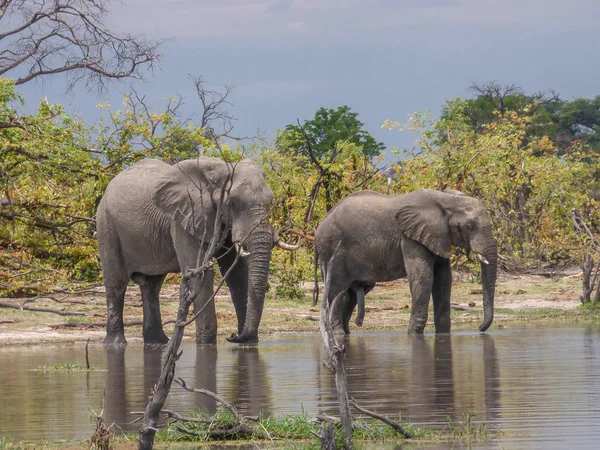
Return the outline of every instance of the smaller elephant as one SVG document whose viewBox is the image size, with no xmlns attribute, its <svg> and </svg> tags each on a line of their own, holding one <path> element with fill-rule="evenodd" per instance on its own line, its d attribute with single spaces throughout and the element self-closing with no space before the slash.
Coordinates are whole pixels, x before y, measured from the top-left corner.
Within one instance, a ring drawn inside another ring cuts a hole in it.
<svg viewBox="0 0 600 450">
<path fill-rule="evenodd" d="M 354 309 L 358 305 L 356 324 L 361 327 L 364 317 L 364 297 L 377 283 L 408 277 L 412 299 L 412 307 L 408 333 L 422 333 L 427 322 L 429 299 L 433 298 L 435 332 L 450 332 L 450 303 L 452 276 L 449 257 L 453 246 L 464 248 L 475 253 L 481 263 L 482 273 L 484 318 L 479 330 L 484 331 L 492 324 L 497 265 L 497 245 L 493 235 L 490 216 L 481 201 L 456 191 L 439 191 L 424 189 L 410 193 L 390 196 L 370 191 L 362 191 L 347 196 L 332 209 L 318 226 L 315 235 L 315 286 L 314 303 L 318 298 L 317 268 L 320 263 L 324 281 L 329 279 L 328 301 L 331 307 L 330 319 L 333 326 L 349 334 L 349 321 Z"/>
</svg>

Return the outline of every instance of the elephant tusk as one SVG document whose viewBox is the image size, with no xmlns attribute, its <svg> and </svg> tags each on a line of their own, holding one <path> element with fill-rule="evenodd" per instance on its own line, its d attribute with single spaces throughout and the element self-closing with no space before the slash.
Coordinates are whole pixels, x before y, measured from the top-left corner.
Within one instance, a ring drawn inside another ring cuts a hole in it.
<svg viewBox="0 0 600 450">
<path fill-rule="evenodd" d="M 478 260 L 482 263 L 488 265 L 486 264 L 490 264 L 489 263 L 486 258 L 482 255 L 478 253 L 476 253 L 476 256 Z"/>
<path fill-rule="evenodd" d="M 235 247 L 240 257 L 246 257 L 250 255 L 250 252 L 246 251 L 239 242 L 237 243 L 235 243 Z"/>
<path fill-rule="evenodd" d="M 280 248 L 281 248 L 285 250 L 292 251 L 296 250 L 300 248 L 300 244 L 293 245 L 285 242 L 281 239 L 279 239 L 276 241 L 276 245 Z"/>
</svg>

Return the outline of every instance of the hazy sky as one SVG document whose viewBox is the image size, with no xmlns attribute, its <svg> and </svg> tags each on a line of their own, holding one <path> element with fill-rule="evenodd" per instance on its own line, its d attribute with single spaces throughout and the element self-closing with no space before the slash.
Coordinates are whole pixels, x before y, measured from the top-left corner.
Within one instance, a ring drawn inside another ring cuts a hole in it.
<svg viewBox="0 0 600 450">
<path fill-rule="evenodd" d="M 389 147 L 409 147 L 414 137 L 407 133 L 380 129 L 384 119 L 404 122 L 411 112 L 429 109 L 435 115 L 446 99 L 471 95 L 467 89 L 472 82 L 496 81 L 507 84 L 515 83 L 530 91 L 553 89 L 565 99 L 600 95 L 600 0 L 123 0 L 123 5 L 115 1 L 112 21 L 116 30 L 144 33 L 151 39 L 170 39 L 162 47 L 161 69 L 148 75 L 146 83 L 135 85 L 138 91 L 156 102 L 178 93 L 186 97 L 185 111 L 189 115 L 198 107 L 189 74 L 203 75 L 210 89 L 225 84 L 235 85 L 231 111 L 237 118 L 236 133 L 251 134 L 260 126 L 271 138 L 275 130 L 295 121 L 311 118 L 319 107 L 335 108 L 347 104 L 355 111 L 371 133 Z M 72 97 L 63 95 L 64 85 L 58 78 L 42 85 L 22 86 L 29 104 L 36 104 L 39 97 L 46 95 L 51 102 L 61 102 L 91 121 L 97 117 L 96 105 L 101 99 L 94 94 L 80 90 Z M 116 84 L 109 89 L 105 99 L 117 106 L 129 84 Z"/>
</svg>

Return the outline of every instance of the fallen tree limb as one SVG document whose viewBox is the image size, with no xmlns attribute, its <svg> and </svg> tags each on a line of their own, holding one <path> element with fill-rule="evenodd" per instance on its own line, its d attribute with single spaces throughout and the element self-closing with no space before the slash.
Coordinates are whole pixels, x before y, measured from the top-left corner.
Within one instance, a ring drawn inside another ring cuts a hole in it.
<svg viewBox="0 0 600 450">
<path fill-rule="evenodd" d="M 74 316 L 97 317 L 105 317 L 97 314 L 89 314 L 82 312 L 78 311 L 74 311 L 60 310 L 50 308 L 21 305 L 2 301 L 0 303 L 0 307 L 31 311 L 40 312 L 44 312 L 58 314 L 64 316 Z"/>
<path fill-rule="evenodd" d="M 369 416 L 379 420 L 389 425 L 396 431 L 403 435 L 404 437 L 409 439 L 414 437 L 411 433 L 405 430 L 399 423 L 392 420 L 387 417 L 368 410 L 360 406 L 353 397 L 350 400 L 350 404 L 359 411 Z"/>
<path fill-rule="evenodd" d="M 6 284 L 0 283 L 0 290 L 9 291 L 14 292 L 13 297 L 30 297 L 40 295 L 40 293 L 45 294 L 67 294 L 72 295 L 97 294 L 103 294 L 103 292 L 99 292 L 91 289 L 93 288 L 102 286 L 102 283 L 94 283 L 89 285 L 84 288 L 77 290 L 72 290 L 60 288 L 52 288 L 47 286 L 35 284 L 27 285 L 13 286 Z M 37 292 L 35 294 L 31 292 L 31 291 Z"/>
<path fill-rule="evenodd" d="M 206 437 L 212 440 L 227 440 L 233 438 L 239 439 L 242 438 L 249 438 L 254 434 L 254 429 L 246 424 L 242 423 L 237 423 L 227 428 L 216 428 L 204 433 L 197 432 L 189 430 L 181 426 L 176 426 L 176 430 L 189 435 L 196 436 Z"/>
<path fill-rule="evenodd" d="M 345 450 L 353 450 L 352 427 L 352 419 L 347 390 L 347 383 L 344 360 L 345 360 L 345 348 L 343 344 L 339 344 L 335 338 L 330 319 L 330 308 L 328 308 L 328 300 L 331 281 L 331 269 L 335 262 L 335 257 L 339 248 L 339 243 L 333 255 L 328 263 L 323 263 L 324 287 L 320 315 L 320 329 L 327 356 L 323 364 L 333 373 L 335 380 L 342 431 L 343 445 Z M 335 432 L 323 422 L 322 429 L 322 448 L 335 448 Z M 343 293 L 339 293 L 333 300 L 332 305 L 337 301 Z"/>
<path fill-rule="evenodd" d="M 178 378 L 178 379 L 174 381 L 178 384 L 184 389 L 190 392 L 198 393 L 209 396 L 215 400 L 228 410 L 239 420 L 244 418 L 244 416 L 240 415 L 236 408 L 225 400 L 214 393 L 210 391 L 205 389 L 191 388 L 187 386 L 185 382 L 182 378 Z"/>
<path fill-rule="evenodd" d="M 65 328 L 103 328 L 107 325 L 104 322 L 100 323 L 90 323 L 82 322 L 78 323 L 70 322 L 63 322 L 65 323 L 51 324 L 47 325 L 52 329 Z M 143 326 L 143 321 L 132 321 L 128 322 L 124 322 L 124 327 L 139 326 Z M 175 323 L 175 319 L 163 322 L 163 325 L 171 324 Z"/>
</svg>

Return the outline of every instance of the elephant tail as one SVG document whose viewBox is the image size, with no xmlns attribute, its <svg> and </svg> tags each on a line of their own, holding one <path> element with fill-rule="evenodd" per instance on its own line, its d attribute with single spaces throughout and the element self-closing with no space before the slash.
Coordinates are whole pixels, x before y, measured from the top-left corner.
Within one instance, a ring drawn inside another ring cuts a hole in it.
<svg viewBox="0 0 600 450">
<path fill-rule="evenodd" d="M 316 245 L 314 247 L 314 280 L 313 301 L 313 306 L 314 306 L 318 303 L 319 293 L 318 272 L 318 253 Z"/>
</svg>

